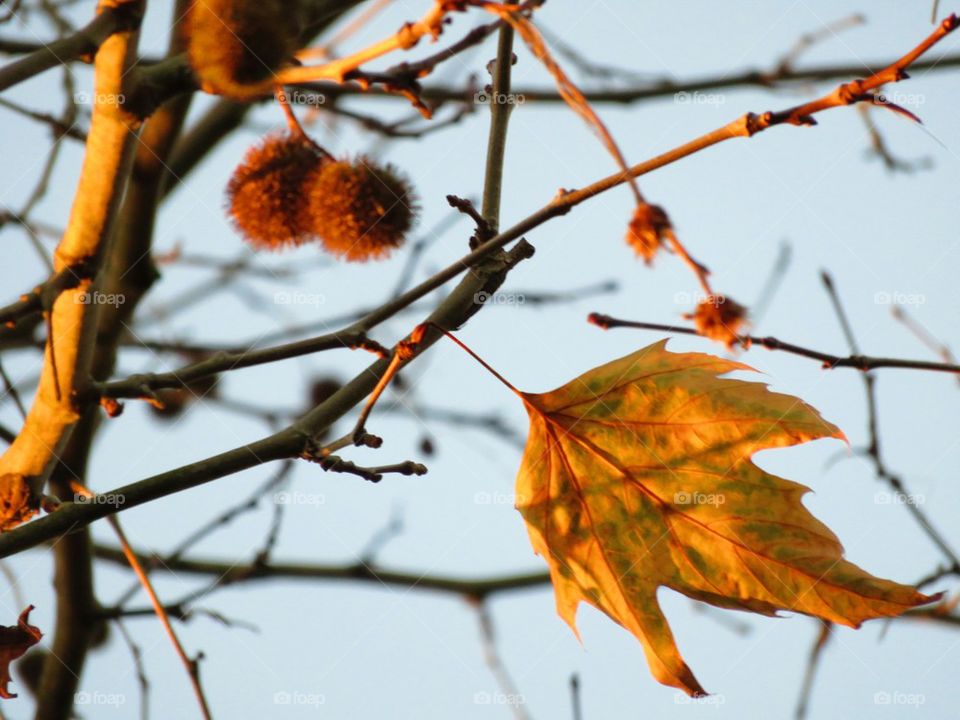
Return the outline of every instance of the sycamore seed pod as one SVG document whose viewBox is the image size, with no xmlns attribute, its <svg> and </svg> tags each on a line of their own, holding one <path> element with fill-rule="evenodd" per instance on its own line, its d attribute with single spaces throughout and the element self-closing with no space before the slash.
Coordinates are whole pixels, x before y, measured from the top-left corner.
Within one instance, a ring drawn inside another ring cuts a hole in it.
<svg viewBox="0 0 960 720">
<path fill-rule="evenodd" d="M 699 302 L 694 312 L 684 315 L 685 319 L 693 320 L 697 331 L 701 335 L 725 344 L 730 349 L 744 340 L 739 336 L 747 321 L 747 309 L 730 298 L 722 295 L 710 294 Z"/>
<path fill-rule="evenodd" d="M 415 222 L 417 214 L 416 200 L 408 181 L 392 165 L 380 166 L 362 155 L 353 161 L 343 160 L 326 163 L 316 172 L 311 175 L 305 189 L 307 200 L 310 227 L 328 251 L 348 261 L 364 261 L 386 257 L 395 249 L 402 245 Z"/>
<path fill-rule="evenodd" d="M 275 249 L 303 243 L 311 239 L 307 201 L 304 188 L 309 178 L 317 173 L 328 160 L 321 149 L 303 136 L 289 133 L 267 137 L 261 144 L 249 149 L 242 163 L 235 169 L 226 190 L 228 211 L 235 226 L 248 242 L 257 247 Z"/>
<path fill-rule="evenodd" d="M 668 233 L 672 233 L 672 227 L 669 219 L 662 207 L 646 203 L 642 203 L 637 205 L 628 227 L 626 238 L 627 242 L 649 266 L 653 259 L 662 246 Z"/>
</svg>

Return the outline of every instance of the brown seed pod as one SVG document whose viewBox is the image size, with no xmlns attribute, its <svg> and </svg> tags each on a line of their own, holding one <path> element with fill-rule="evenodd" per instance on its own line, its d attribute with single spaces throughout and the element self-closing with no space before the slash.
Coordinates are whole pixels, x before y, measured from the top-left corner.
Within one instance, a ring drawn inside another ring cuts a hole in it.
<svg viewBox="0 0 960 720">
<path fill-rule="evenodd" d="M 383 258 L 402 245 L 415 222 L 418 210 L 414 193 L 407 179 L 391 165 L 381 166 L 362 156 L 353 161 L 343 160 L 325 163 L 318 172 L 312 174 L 304 190 L 307 197 L 311 231 L 319 237 L 328 251 L 348 261 L 362 261 Z"/>
<path fill-rule="evenodd" d="M 747 321 L 747 309 L 730 298 L 722 295 L 709 295 L 699 302 L 694 312 L 683 315 L 685 319 L 693 320 L 698 334 L 723 343 L 730 349 L 743 340 L 739 335 Z"/>
<path fill-rule="evenodd" d="M 626 238 L 627 242 L 644 260 L 647 265 L 651 264 L 654 257 L 663 245 L 668 233 L 672 232 L 672 227 L 669 219 L 662 207 L 646 203 L 641 203 L 636 207 L 628 227 Z"/>
<path fill-rule="evenodd" d="M 304 137 L 289 133 L 267 137 L 261 144 L 250 149 L 241 164 L 235 170 L 226 189 L 228 212 L 237 230 L 253 245 L 271 249 L 300 244 L 311 239 L 304 187 L 309 177 L 315 174 L 326 161 L 323 151 Z"/>
<path fill-rule="evenodd" d="M 185 20 L 185 33 L 189 63 L 203 90 L 240 100 L 248 100 L 268 92 L 274 72 L 292 57 L 298 47 L 299 22 L 295 4 L 278 0 L 194 0 L 189 6 Z"/>
</svg>

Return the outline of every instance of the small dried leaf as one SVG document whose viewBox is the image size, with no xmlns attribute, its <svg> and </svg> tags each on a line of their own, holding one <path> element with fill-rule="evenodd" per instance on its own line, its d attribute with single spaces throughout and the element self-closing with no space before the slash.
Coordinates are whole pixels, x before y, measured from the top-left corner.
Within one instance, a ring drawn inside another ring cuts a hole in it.
<svg viewBox="0 0 960 720">
<path fill-rule="evenodd" d="M 16 626 L 0 626 L 0 697 L 7 699 L 16 698 L 16 694 L 9 692 L 8 685 L 11 680 L 10 669 L 10 663 L 22 655 L 42 638 L 42 632 L 36 627 L 29 624 L 29 614 L 35 607 L 30 604 L 20 615 Z"/>
</svg>

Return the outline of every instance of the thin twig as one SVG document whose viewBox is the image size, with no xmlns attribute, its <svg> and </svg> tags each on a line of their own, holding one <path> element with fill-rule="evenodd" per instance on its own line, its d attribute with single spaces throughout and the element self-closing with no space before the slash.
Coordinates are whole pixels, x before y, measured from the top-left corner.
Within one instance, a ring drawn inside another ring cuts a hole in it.
<svg viewBox="0 0 960 720">
<path fill-rule="evenodd" d="M 572 711 L 572 716 L 573 720 L 582 720 L 582 712 L 581 695 L 580 680 L 578 675 L 575 673 L 571 675 L 570 682 L 570 687 Z"/>
<path fill-rule="evenodd" d="M 144 668 L 141 649 L 133 640 L 121 618 L 116 618 L 116 625 L 131 653 L 134 666 L 136 670 L 136 674 L 141 696 L 140 711 L 141 720 L 146 720 L 149 716 L 149 681 Z"/>
<path fill-rule="evenodd" d="M 815 677 L 826 646 L 832 634 L 833 624 L 828 622 L 820 621 L 819 631 L 810 652 L 795 713 L 796 720 L 804 720 L 807 714 Z"/>
<path fill-rule="evenodd" d="M 926 346 L 948 363 L 957 363 L 956 358 L 948 346 L 936 338 L 917 320 L 906 313 L 902 306 L 894 305 L 891 309 L 892 316 L 902 324 Z M 958 383 L 960 383 L 960 376 L 957 377 Z"/>
<path fill-rule="evenodd" d="M 516 720 L 529 720 L 529 716 L 524 706 L 526 702 L 524 697 L 518 690 L 514 681 L 502 660 L 497 647 L 494 627 L 487 603 L 482 601 L 475 603 L 483 648 L 485 661 L 499 686 L 503 701 L 509 706 Z"/>
<path fill-rule="evenodd" d="M 129 543 L 117 518 L 112 516 L 107 519 L 116 534 L 120 543 L 122 551 L 134 572 L 140 581 L 149 598 L 158 618 L 188 673 L 193 688 L 205 720 L 210 720 L 211 716 L 206 698 L 200 683 L 198 662 L 199 658 L 193 659 L 188 656 L 170 622 L 169 617 L 162 603 L 158 597 L 147 574 Z M 77 483 L 74 489 L 86 498 L 95 498 L 95 494 Z"/>
<path fill-rule="evenodd" d="M 960 572 L 960 557 L 941 533 L 932 523 L 916 502 L 911 501 L 911 496 L 901 478 L 888 469 L 882 457 L 878 424 L 878 409 L 874 375 L 868 372 L 862 374 L 867 404 L 869 443 L 865 451 L 874 466 L 877 477 L 888 484 L 898 497 L 906 497 L 909 502 L 902 503 L 932 541 L 948 559 L 954 569 Z M 850 323 L 833 280 L 829 273 L 822 271 L 821 278 L 851 350 L 856 354 L 860 351 Z"/>
<path fill-rule="evenodd" d="M 240 516 L 257 508 L 263 496 L 286 481 L 294 467 L 294 461 L 284 461 L 278 471 L 273 474 L 247 498 L 234 506 L 228 508 L 190 533 L 168 553 L 161 557 L 155 557 L 145 563 L 145 569 L 148 573 L 159 567 L 176 561 L 216 530 L 223 528 Z M 133 597 L 140 584 L 136 582 L 115 601 L 116 606 L 121 607 Z"/>
<path fill-rule="evenodd" d="M 739 341 L 748 348 L 756 345 L 770 350 L 781 351 L 821 361 L 824 369 L 845 368 L 853 368 L 864 371 L 880 368 L 895 368 L 960 373 L 960 365 L 914 360 L 876 357 L 859 355 L 839 356 L 818 351 L 783 341 L 771 336 L 762 337 L 745 335 L 740 337 Z M 591 313 L 588 317 L 589 322 L 604 329 L 609 329 L 623 327 L 699 336 L 698 332 L 692 328 L 662 324 L 624 320 L 598 313 Z"/>
<path fill-rule="evenodd" d="M 756 299 L 750 306 L 750 316 L 751 324 L 756 327 L 769 308 L 775 295 L 778 290 L 785 275 L 789 268 L 792 255 L 792 248 L 789 242 L 784 241 L 780 244 L 777 256 L 764 284 Z"/>
</svg>

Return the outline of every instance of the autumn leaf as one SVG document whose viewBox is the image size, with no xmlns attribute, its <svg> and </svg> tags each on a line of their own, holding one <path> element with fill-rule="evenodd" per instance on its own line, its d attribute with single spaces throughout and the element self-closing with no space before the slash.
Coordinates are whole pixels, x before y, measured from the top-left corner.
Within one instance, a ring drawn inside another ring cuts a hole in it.
<svg viewBox="0 0 960 720">
<path fill-rule="evenodd" d="M 35 606 L 30 605 L 20 615 L 16 626 L 0 626 L 0 697 L 7 699 L 18 697 L 9 691 L 7 686 L 11 680 L 10 669 L 11 662 L 21 656 L 42 638 L 42 632 L 36 627 L 29 624 L 29 615 Z"/>
<path fill-rule="evenodd" d="M 843 549 L 836 536 L 801 505 L 807 487 L 766 473 L 750 461 L 755 452 L 829 437 L 845 439 L 842 432 L 797 398 L 769 391 L 765 385 L 717 376 L 749 366 L 704 354 L 666 352 L 665 340 L 590 371 L 557 390 L 541 394 L 522 394 L 532 425 L 515 490 L 535 550 L 548 560 L 560 615 L 576 633 L 575 616 L 579 602 L 586 601 L 632 632 L 641 642 L 655 679 L 695 696 L 705 692 L 681 656 L 656 597 L 661 585 L 712 605 L 770 615 L 786 609 L 857 628 L 866 619 L 899 615 L 910 607 L 935 600 L 901 584 L 875 577 L 843 559 Z"/>
</svg>

